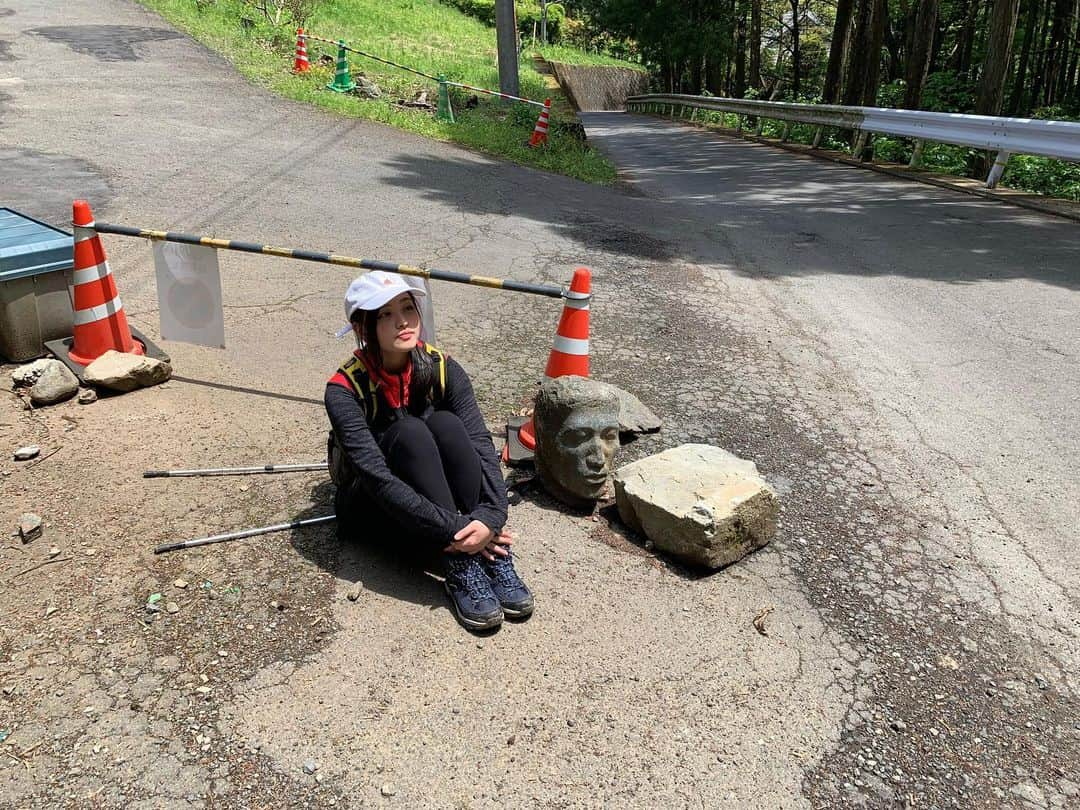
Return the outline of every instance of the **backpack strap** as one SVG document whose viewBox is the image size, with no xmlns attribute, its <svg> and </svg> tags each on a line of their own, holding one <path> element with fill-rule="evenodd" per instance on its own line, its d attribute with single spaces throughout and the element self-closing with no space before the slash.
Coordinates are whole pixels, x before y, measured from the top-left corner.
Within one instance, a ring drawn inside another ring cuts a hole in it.
<svg viewBox="0 0 1080 810">
<path fill-rule="evenodd" d="M 437 404 L 441 401 L 445 393 L 446 383 L 446 355 L 433 346 L 425 343 L 424 346 L 425 351 L 429 354 L 436 368 L 435 378 L 433 383 L 432 398 L 432 403 Z"/>
<path fill-rule="evenodd" d="M 378 410 L 377 385 L 368 371 L 366 366 L 360 357 L 353 355 L 339 367 L 339 371 L 348 379 L 354 390 L 363 402 L 366 418 L 369 424 L 373 423 Z"/>
</svg>

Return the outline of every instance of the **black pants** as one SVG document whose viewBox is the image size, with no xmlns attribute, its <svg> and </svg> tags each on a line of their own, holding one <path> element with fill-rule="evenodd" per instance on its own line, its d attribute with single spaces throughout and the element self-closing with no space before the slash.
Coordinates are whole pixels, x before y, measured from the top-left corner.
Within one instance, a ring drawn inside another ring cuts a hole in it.
<svg viewBox="0 0 1080 810">
<path fill-rule="evenodd" d="M 415 416 L 407 416 L 394 422 L 379 439 L 379 444 L 393 473 L 430 501 L 452 512 L 467 514 L 475 509 L 479 501 L 481 482 L 481 469 L 479 457 L 460 418 L 450 411 L 434 411 L 425 420 Z"/>
<path fill-rule="evenodd" d="M 481 469 L 479 457 L 460 418 L 448 411 L 434 411 L 424 419 L 410 415 L 397 420 L 377 439 L 391 471 L 427 499 L 451 512 L 470 513 L 478 506 L 481 484 Z M 414 535 L 411 527 L 399 524 L 365 494 L 359 485 L 355 484 L 348 491 L 338 490 L 336 501 L 336 511 L 347 534 L 358 535 L 367 541 L 405 535 L 411 539 Z M 446 538 L 447 545 L 453 538 Z"/>
</svg>

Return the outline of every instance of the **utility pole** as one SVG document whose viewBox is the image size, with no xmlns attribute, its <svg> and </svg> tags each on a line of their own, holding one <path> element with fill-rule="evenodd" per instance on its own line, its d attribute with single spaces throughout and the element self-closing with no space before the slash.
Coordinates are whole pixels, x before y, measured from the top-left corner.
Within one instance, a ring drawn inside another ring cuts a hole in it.
<svg viewBox="0 0 1080 810">
<path fill-rule="evenodd" d="M 540 0 L 541 12 L 540 30 L 541 32 L 541 44 L 546 47 L 547 43 L 547 30 L 548 0 Z"/>
<path fill-rule="evenodd" d="M 495 0 L 499 79 L 501 92 L 520 97 L 517 44 L 517 26 L 514 0 Z"/>
</svg>

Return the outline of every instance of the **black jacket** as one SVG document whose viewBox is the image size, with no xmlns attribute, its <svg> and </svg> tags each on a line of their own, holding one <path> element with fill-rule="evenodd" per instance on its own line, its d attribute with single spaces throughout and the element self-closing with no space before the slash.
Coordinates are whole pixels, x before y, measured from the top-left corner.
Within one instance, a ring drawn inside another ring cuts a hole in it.
<svg viewBox="0 0 1080 810">
<path fill-rule="evenodd" d="M 409 529 L 423 540 L 446 545 L 452 541 L 453 535 L 475 518 L 496 532 L 504 526 L 507 518 L 507 499 L 505 483 L 491 436 L 480 413 L 468 375 L 454 359 L 446 358 L 446 389 L 435 409 L 451 411 L 461 419 L 480 458 L 482 477 L 479 504 L 471 515 L 457 515 L 430 501 L 392 473 L 365 416 L 361 398 L 351 388 L 334 383 L 327 383 L 324 400 L 328 415 L 337 440 L 355 469 L 357 476 L 356 485 L 390 517 L 398 524 Z"/>
</svg>

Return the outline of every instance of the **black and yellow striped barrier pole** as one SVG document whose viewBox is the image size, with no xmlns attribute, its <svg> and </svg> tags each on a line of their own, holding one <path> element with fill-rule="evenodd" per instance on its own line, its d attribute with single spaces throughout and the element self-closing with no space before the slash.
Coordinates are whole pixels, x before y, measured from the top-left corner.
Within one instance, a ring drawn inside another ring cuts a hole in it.
<svg viewBox="0 0 1080 810">
<path fill-rule="evenodd" d="M 369 270 L 379 270 L 428 279 L 460 283 L 496 289 L 535 294 L 555 298 L 567 297 L 568 290 L 564 288 L 462 273 L 395 263 L 386 261 L 358 258 L 297 248 L 284 248 L 237 240 L 233 240 L 175 232 L 151 230 L 100 222 L 96 222 L 92 227 L 99 233 L 143 238 L 152 240 L 204 246 L 221 250 L 231 250 Z"/>
</svg>

